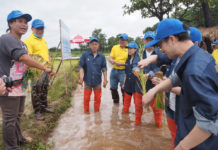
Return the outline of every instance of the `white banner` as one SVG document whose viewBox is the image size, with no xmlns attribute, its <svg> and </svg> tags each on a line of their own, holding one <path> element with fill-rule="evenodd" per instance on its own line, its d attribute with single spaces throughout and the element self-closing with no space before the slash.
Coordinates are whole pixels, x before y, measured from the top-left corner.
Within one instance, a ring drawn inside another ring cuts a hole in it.
<svg viewBox="0 0 218 150">
<path fill-rule="evenodd" d="M 70 39 L 70 31 L 68 27 L 64 24 L 62 20 L 59 21 L 60 25 L 60 39 L 61 43 L 62 57 L 63 60 L 70 59 L 72 58 L 71 50 Z"/>
</svg>

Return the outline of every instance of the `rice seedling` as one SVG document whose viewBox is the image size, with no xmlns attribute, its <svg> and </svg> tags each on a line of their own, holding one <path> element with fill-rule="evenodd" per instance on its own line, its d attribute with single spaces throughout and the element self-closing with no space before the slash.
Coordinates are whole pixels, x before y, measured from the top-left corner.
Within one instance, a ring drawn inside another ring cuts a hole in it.
<svg viewBox="0 0 218 150">
<path fill-rule="evenodd" d="M 165 108 L 164 99 L 165 101 L 165 92 L 160 92 L 156 94 L 155 102 L 154 103 L 154 107 L 158 109 L 164 110 Z M 160 72 L 156 72 L 156 77 L 161 78 L 159 79 L 163 79 L 163 72 L 159 71 Z"/>
</svg>

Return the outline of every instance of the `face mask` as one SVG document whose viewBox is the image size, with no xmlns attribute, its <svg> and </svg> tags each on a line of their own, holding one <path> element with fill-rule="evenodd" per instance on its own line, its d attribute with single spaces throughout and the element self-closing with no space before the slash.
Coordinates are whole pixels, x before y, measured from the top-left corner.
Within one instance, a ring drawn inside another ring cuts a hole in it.
<svg viewBox="0 0 218 150">
<path fill-rule="evenodd" d="M 34 32 L 34 36 L 41 39 L 41 38 L 45 35 L 42 35 L 42 37 L 40 37 L 36 34 Z"/>
</svg>

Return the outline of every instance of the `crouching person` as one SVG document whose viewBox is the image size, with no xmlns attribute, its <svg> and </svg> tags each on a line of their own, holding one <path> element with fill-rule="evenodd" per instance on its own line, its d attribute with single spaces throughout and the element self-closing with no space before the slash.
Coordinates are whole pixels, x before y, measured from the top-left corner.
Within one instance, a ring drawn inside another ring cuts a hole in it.
<svg viewBox="0 0 218 150">
<path fill-rule="evenodd" d="M 89 113 L 89 106 L 90 98 L 93 88 L 94 94 L 94 108 L 95 112 L 98 112 L 100 108 L 101 98 L 101 90 L 102 74 L 103 72 L 104 79 L 103 86 L 106 87 L 107 83 L 107 69 L 105 56 L 102 53 L 98 52 L 99 46 L 99 41 L 96 37 L 92 37 L 90 40 L 89 46 L 91 50 L 88 51 L 83 54 L 80 59 L 80 77 L 79 84 L 83 85 L 83 80 L 84 82 L 84 111 L 85 113 Z"/>
<path fill-rule="evenodd" d="M 124 97 L 123 114 L 124 114 L 129 112 L 129 108 L 131 103 L 132 94 L 133 95 L 135 107 L 135 124 L 137 125 L 141 124 L 141 118 L 143 110 L 142 103 L 142 94 L 141 90 L 142 88 L 140 83 L 138 79 L 134 74 L 134 72 L 139 72 L 139 67 L 138 69 L 137 65 L 140 60 L 139 54 L 137 52 L 138 45 L 134 42 L 130 42 L 128 45 L 128 58 L 126 61 L 125 72 L 126 74 L 124 82 Z"/>
</svg>

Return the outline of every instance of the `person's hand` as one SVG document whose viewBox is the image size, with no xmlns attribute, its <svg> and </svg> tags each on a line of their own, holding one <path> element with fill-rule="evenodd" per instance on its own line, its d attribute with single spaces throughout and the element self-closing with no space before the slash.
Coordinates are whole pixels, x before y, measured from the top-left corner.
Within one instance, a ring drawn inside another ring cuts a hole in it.
<svg viewBox="0 0 218 150">
<path fill-rule="evenodd" d="M 142 101 L 145 107 L 148 107 L 149 105 L 152 101 L 155 95 L 155 93 L 152 89 L 150 90 L 144 95 L 143 94 Z"/>
<path fill-rule="evenodd" d="M 45 67 L 44 69 L 45 73 L 50 74 L 52 71 L 50 67 Z"/>
<path fill-rule="evenodd" d="M 138 79 L 139 77 L 139 75 L 140 71 L 138 70 L 134 70 L 133 73 Z"/>
<path fill-rule="evenodd" d="M 147 59 L 144 59 L 138 62 L 138 66 L 142 69 L 147 66 L 149 65 L 149 63 Z"/>
<path fill-rule="evenodd" d="M 7 92 L 8 94 L 8 92 L 12 92 L 12 88 L 6 88 Z"/>
<path fill-rule="evenodd" d="M 115 61 L 114 60 L 110 60 L 111 64 L 115 64 Z"/>
<path fill-rule="evenodd" d="M 175 150 L 190 150 L 185 148 L 184 148 L 181 143 L 181 142 L 176 146 Z"/>
<path fill-rule="evenodd" d="M 57 76 L 56 75 L 56 72 L 57 71 L 53 70 L 50 75 L 53 77 Z"/>
<path fill-rule="evenodd" d="M 0 80 L 0 95 L 1 95 L 5 94 L 6 90 L 5 84 L 2 80 L 1 78 Z"/>
<path fill-rule="evenodd" d="M 154 85 L 155 85 L 159 84 L 162 80 L 161 79 L 157 77 L 153 77 L 151 80 Z"/>
<path fill-rule="evenodd" d="M 77 82 L 82 86 L 83 86 L 83 79 L 81 79 Z"/>
<path fill-rule="evenodd" d="M 103 86 L 105 89 L 108 82 L 107 80 L 105 80 L 104 79 Z"/>
<path fill-rule="evenodd" d="M 124 83 L 121 88 L 124 90 L 125 86 L 125 83 Z"/>
<path fill-rule="evenodd" d="M 116 62 L 115 61 L 116 66 L 122 66 L 124 64 Z"/>
</svg>

